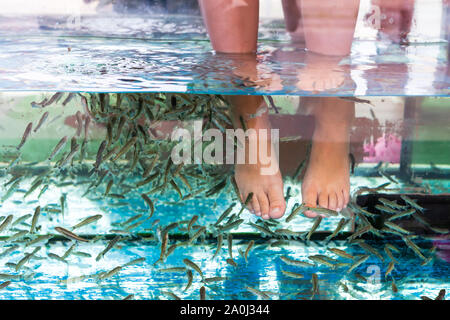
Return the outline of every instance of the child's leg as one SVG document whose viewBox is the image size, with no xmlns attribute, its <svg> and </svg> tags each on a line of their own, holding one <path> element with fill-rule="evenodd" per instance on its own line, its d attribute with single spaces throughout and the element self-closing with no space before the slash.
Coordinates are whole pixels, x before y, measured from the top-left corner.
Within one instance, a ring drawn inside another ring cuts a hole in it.
<svg viewBox="0 0 450 320">
<path fill-rule="evenodd" d="M 307 49 L 313 52 L 328 55 L 333 55 L 344 56 L 349 54 L 354 34 L 359 7 L 359 0 L 301 0 L 301 13 Z"/>
<path fill-rule="evenodd" d="M 270 122 L 268 116 L 268 108 L 261 96 L 230 96 L 228 97 L 233 109 L 233 119 L 235 128 L 242 128 L 240 117 L 244 120 L 247 129 L 255 129 L 257 135 L 248 137 L 245 148 L 246 158 L 245 164 L 235 164 L 235 177 L 241 196 L 243 202 L 249 193 L 253 191 L 253 197 L 251 202 L 249 208 L 253 213 L 265 219 L 272 218 L 280 218 L 284 213 L 286 206 L 283 191 L 283 181 L 278 166 L 278 162 L 270 140 Z M 262 143 L 267 143 L 268 161 L 270 158 L 270 164 L 262 164 L 263 160 L 260 157 L 260 150 Z M 259 135 L 259 129 L 266 129 L 268 134 L 268 141 L 263 141 Z M 271 166 L 276 169 L 268 174 L 261 171 L 262 168 L 267 168 Z M 255 156 L 256 160 L 256 164 L 249 164 L 249 156 Z M 258 150 L 249 150 L 249 146 L 253 143 L 257 146 Z M 248 116 L 257 114 L 259 116 L 251 117 Z"/>
<path fill-rule="evenodd" d="M 204 20 L 213 48 L 216 52 L 231 53 L 248 53 L 256 51 L 258 31 L 259 9 L 259 0 L 199 0 L 201 10 Z"/>
<path fill-rule="evenodd" d="M 318 206 L 335 210 L 341 210 L 347 206 L 349 199 L 349 132 L 354 114 L 354 103 L 349 101 L 338 98 L 318 97 L 312 98 L 304 98 L 306 103 L 312 105 L 313 111 L 315 118 L 315 128 L 311 152 L 307 169 L 302 184 L 302 200 L 306 205 L 314 207 Z M 318 214 L 311 212 L 304 212 L 307 217 L 314 217 Z"/>
</svg>

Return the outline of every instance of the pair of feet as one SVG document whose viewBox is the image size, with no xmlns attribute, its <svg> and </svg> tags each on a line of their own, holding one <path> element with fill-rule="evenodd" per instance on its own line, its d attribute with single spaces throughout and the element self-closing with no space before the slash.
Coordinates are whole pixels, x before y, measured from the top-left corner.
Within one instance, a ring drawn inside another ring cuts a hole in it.
<svg viewBox="0 0 450 320">
<path fill-rule="evenodd" d="M 302 202 L 308 206 L 326 208 L 339 211 L 346 207 L 349 201 L 349 145 L 348 141 L 349 117 L 343 118 L 340 112 L 320 104 L 317 108 L 315 128 L 310 156 L 302 183 Z M 249 193 L 253 191 L 253 196 L 247 208 L 256 215 L 266 219 L 276 219 L 281 217 L 285 214 L 286 204 L 283 189 L 283 183 L 281 174 L 279 170 L 274 174 L 268 175 L 261 174 L 262 164 L 246 164 L 235 165 L 235 179 L 241 195 L 241 200 L 245 201 Z M 249 127 L 256 129 L 270 129 L 268 118 L 263 116 L 255 121 L 251 122 Z M 317 217 L 317 213 L 310 211 L 305 211 L 305 216 L 312 218 Z M 277 161 L 274 155 L 271 161 Z"/>
</svg>

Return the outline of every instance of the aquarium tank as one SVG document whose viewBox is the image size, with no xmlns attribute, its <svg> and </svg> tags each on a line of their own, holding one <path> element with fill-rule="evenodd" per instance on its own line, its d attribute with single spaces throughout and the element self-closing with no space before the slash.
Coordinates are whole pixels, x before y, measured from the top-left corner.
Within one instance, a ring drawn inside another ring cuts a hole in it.
<svg viewBox="0 0 450 320">
<path fill-rule="evenodd" d="M 347 0 L 343 1 L 281 0 L 3 0 L 0 9 L 0 300 L 432 300 L 443 300 L 450 287 L 450 72 L 449 63 L 450 3 L 439 0 Z"/>
</svg>

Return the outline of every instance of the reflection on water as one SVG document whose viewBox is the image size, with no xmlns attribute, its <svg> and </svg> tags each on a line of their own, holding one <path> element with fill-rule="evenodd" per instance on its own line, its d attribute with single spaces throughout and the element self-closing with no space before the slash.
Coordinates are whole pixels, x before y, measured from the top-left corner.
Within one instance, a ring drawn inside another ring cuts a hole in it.
<svg viewBox="0 0 450 320">
<path fill-rule="evenodd" d="M 276 43 L 260 44 L 258 56 L 214 54 L 208 53 L 211 49 L 208 42 L 151 42 L 122 39 L 62 38 L 32 38 L 2 37 L 0 45 L 0 88 L 4 91 L 44 91 L 48 90 L 110 92 L 178 92 L 232 94 L 319 95 L 343 96 L 360 95 L 390 95 L 431 96 L 448 95 L 449 78 L 447 70 L 446 44 L 440 43 L 404 47 L 392 44 L 364 42 L 355 42 L 351 58 L 323 57 L 288 44 Z"/>
<path fill-rule="evenodd" d="M 215 17 L 209 15 L 219 11 L 205 6 L 202 17 L 196 1 L 185 2 L 181 5 L 175 1 L 94 1 L 39 5 L 37 1 L 28 7 L 35 11 L 28 12 L 17 4 L 5 3 L 0 18 L 0 58 L 0 90 L 45 90 L 107 92 L 118 91 L 216 93 L 225 94 L 330 95 L 337 96 L 360 95 L 430 95 L 449 95 L 448 51 L 448 7 L 440 1 L 368 1 L 347 0 L 338 6 L 328 1 L 319 5 L 312 0 L 299 1 L 284 1 L 276 6 L 261 3 L 259 27 L 256 7 L 239 6 Z M 257 56 L 212 54 L 212 48 L 217 52 L 244 53 L 257 50 Z M 243 10 L 248 10 L 244 17 L 255 16 L 251 24 L 248 19 L 240 20 Z M 222 25 L 234 26 L 224 31 Z M 205 2 L 220 4 L 222 0 Z"/>
<path fill-rule="evenodd" d="M 313 274 L 318 276 L 318 290 L 314 294 L 313 299 L 418 299 L 422 296 L 436 297 L 440 289 L 448 289 L 449 256 L 448 251 L 449 222 L 447 213 L 449 184 L 447 98 L 410 98 L 388 97 L 363 99 L 356 105 L 354 126 L 351 131 L 355 166 L 350 179 L 352 206 L 333 216 L 323 218 L 316 231 L 310 231 L 317 221 L 292 212 L 302 203 L 299 164 L 305 157 L 305 147 L 311 138 L 310 117 L 298 110 L 305 98 L 287 97 L 274 99 L 278 112 L 270 110 L 272 126 L 281 128 L 280 167 L 283 173 L 286 216 L 277 220 L 263 220 L 252 214 L 240 204 L 230 179 L 233 174 L 232 166 L 204 165 L 171 166 L 168 156 L 175 143 L 168 141 L 169 134 L 175 127 L 188 124 L 190 120 L 203 118 L 206 126 L 226 127 L 229 110 L 223 97 L 211 95 L 147 94 L 68 94 L 11 94 L 1 95 L 0 204 L 0 278 L 4 287 L 0 292 L 3 299 L 120 299 L 132 294 L 137 299 L 169 299 L 175 297 L 199 299 L 199 287 L 205 286 L 208 299 L 308 299 L 312 298 Z M 19 151 L 23 133 L 29 122 L 35 127 L 42 120 L 43 125 L 28 136 Z M 63 227 L 81 237 L 81 241 L 67 239 L 54 227 Z M 329 242 L 325 241 L 343 220 L 349 219 L 340 232 Z M 49 156 L 64 135 L 68 140 L 50 161 Z M 286 263 L 285 257 L 313 265 L 296 266 Z M 183 259 L 188 259 L 198 265 L 204 278 L 189 264 Z M 329 248 L 344 250 L 352 259 L 337 254 Z M 229 207 L 228 213 L 217 228 L 216 221 Z M 345 240 L 359 231 L 363 236 L 353 241 Z M 399 196 L 407 194 L 418 202 L 408 202 Z M 405 216 L 386 223 L 397 212 Z M 185 290 L 190 272 L 193 278 L 192 284 Z M 107 145 L 99 158 L 101 142 Z M 399 292 L 392 291 L 393 280 Z M 360 265 L 353 265 L 360 259 L 365 259 Z"/>
</svg>

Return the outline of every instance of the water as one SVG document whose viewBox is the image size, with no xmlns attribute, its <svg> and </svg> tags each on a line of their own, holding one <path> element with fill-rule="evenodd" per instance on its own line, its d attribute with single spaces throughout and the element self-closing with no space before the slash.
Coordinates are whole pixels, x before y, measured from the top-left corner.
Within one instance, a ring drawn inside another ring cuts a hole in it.
<svg viewBox="0 0 450 320">
<path fill-rule="evenodd" d="M 328 248 L 337 248 L 355 256 L 367 254 L 359 245 L 344 241 L 353 231 L 351 223 L 347 224 L 342 233 L 328 244 L 324 240 L 335 228 L 342 216 L 325 218 L 308 243 L 298 237 L 288 239 L 276 233 L 269 238 L 248 223 L 264 224 L 246 210 L 241 214 L 244 221 L 238 228 L 231 230 L 233 237 L 232 253 L 237 267 L 228 264 L 229 253 L 226 235 L 219 255 L 212 259 L 217 247 L 217 234 L 213 225 L 217 219 L 236 199 L 230 180 L 219 193 L 206 198 L 206 191 L 233 173 L 230 166 L 204 165 L 202 170 L 195 164 L 182 169 L 191 184 L 192 191 L 176 177 L 183 196 L 207 186 L 205 191 L 188 200 L 180 201 L 178 193 L 169 186 L 162 192 L 149 192 L 155 211 L 149 219 L 150 209 L 141 195 L 162 183 L 167 162 L 164 157 L 173 145 L 162 132 L 154 132 L 156 137 L 145 144 L 140 144 L 139 162 L 133 167 L 133 152 L 114 162 L 107 161 L 100 167 L 111 171 L 96 187 L 88 188 L 99 179 L 100 173 L 89 174 L 95 160 L 98 147 L 107 134 L 104 118 L 90 109 L 94 116 L 88 135 L 84 158 L 79 151 L 72 162 L 59 169 L 57 164 L 70 150 L 70 140 L 51 163 L 46 159 L 62 136 L 72 137 L 77 131 L 76 111 L 84 111 L 79 95 L 62 107 L 66 94 L 56 103 L 44 108 L 31 107 L 45 97 L 49 98 L 54 94 L 4 93 L 2 97 L 2 113 L 1 194 L 2 198 L 14 182 L 6 183 L 16 176 L 20 176 L 18 188 L 0 205 L 0 216 L 13 215 L 12 223 L 1 234 L 1 252 L 17 245 L 1 258 L 1 281 L 11 281 L 10 285 L 0 291 L 2 299 L 122 299 L 129 295 L 136 299 L 170 299 L 168 291 L 184 299 L 199 299 L 199 287 L 206 285 L 207 299 L 258 299 L 246 286 L 266 292 L 271 299 L 310 299 L 312 295 L 311 277 L 314 272 L 319 278 L 319 291 L 313 299 L 418 299 L 422 296 L 436 297 L 440 289 L 449 289 L 448 235 L 440 235 L 416 224 L 407 225 L 415 220 L 407 218 L 403 223 L 421 236 L 413 240 L 429 260 L 426 264 L 399 238 L 386 233 L 382 239 L 365 234 L 366 242 L 382 253 L 383 261 L 373 255 L 352 272 L 347 273 L 348 265 L 334 269 L 320 264 L 310 267 L 290 266 L 281 260 L 281 256 L 312 263 L 308 256 L 320 254 L 349 263 L 353 261 L 334 255 Z M 420 102 L 422 142 L 416 140 L 411 164 L 413 182 L 392 183 L 382 192 L 394 195 L 399 193 L 445 195 L 449 191 L 447 140 L 441 133 L 448 131 L 448 123 L 432 134 L 426 133 L 431 123 L 427 120 L 446 110 L 447 98 L 428 98 Z M 380 175 L 375 168 L 379 159 L 363 159 L 355 152 L 358 161 L 350 182 L 353 196 L 363 187 L 374 188 L 389 181 Z M 207 234 L 190 245 L 176 247 L 163 264 L 157 262 L 161 254 L 160 230 L 175 221 L 181 221 L 180 226 L 169 230 L 169 246 L 185 242 L 202 226 L 207 226 Z M 62 257 L 75 242 L 65 238 L 53 228 L 59 226 L 69 229 L 87 217 L 102 214 L 100 220 L 73 231 L 90 242 L 79 242 L 64 261 L 52 255 Z M 185 272 L 161 273 L 159 269 L 185 266 L 183 261 L 187 257 L 200 267 L 205 277 L 227 277 L 219 282 L 203 284 L 200 275 L 193 270 L 193 284 L 185 291 L 188 279 Z M 268 225 L 270 230 L 287 229 L 297 232 L 308 232 L 315 221 L 299 215 L 289 223 L 283 218 Z M 292 180 L 288 168 L 284 178 L 284 193 L 291 192 L 286 211 L 288 216 L 296 203 L 301 203 L 300 182 Z M 20 160 L 14 162 L 23 131 L 29 121 L 35 125 L 46 110 L 49 114 L 45 124 L 27 140 L 20 152 Z M 144 169 L 154 157 L 153 149 L 163 156 L 155 167 L 160 176 L 149 184 L 135 187 L 142 179 Z M 396 134 L 405 124 L 396 127 L 384 122 L 383 104 L 375 99 L 371 102 L 382 107 L 374 110 L 382 134 Z M 37 206 L 42 207 L 35 235 L 29 234 L 13 241 L 7 239 L 21 230 L 29 230 L 32 216 Z M 399 262 L 389 276 L 384 277 L 390 260 L 383 249 L 388 242 L 401 251 L 392 253 Z M 448 220 L 430 208 L 428 220 L 435 227 L 448 228 Z M 275 98 L 283 115 L 288 116 L 297 105 L 291 99 Z M 113 276 L 103 279 L 99 275 L 140 257 L 145 260 L 123 268 Z M 116 235 L 121 237 L 119 243 L 97 261 L 96 257 Z M 16 272 L 15 264 L 39 245 L 40 250 Z M 398 162 L 392 161 L 385 170 L 398 179 L 400 170 Z M 45 181 L 24 199 L 25 194 L 40 175 Z M 114 145 L 124 146 L 130 127 L 126 127 Z M 53 237 L 38 244 L 26 245 L 37 236 L 48 234 Z M 134 102 L 124 99 L 123 109 L 131 112 L 128 119 L 133 118 Z M 201 105 L 202 99 L 212 99 L 213 103 L 220 105 L 216 97 L 188 96 Z M 432 140 L 436 143 L 424 155 L 421 143 Z M 195 214 L 199 217 L 190 233 L 186 231 L 187 224 Z M 246 260 L 242 254 L 252 239 L 255 243 Z M 303 275 L 302 279 L 289 278 L 283 271 L 297 272 Z M 200 107 L 190 119 L 201 116 L 204 112 Z M 241 204 L 236 204 L 230 214 L 241 211 Z M 393 103 L 399 98 L 385 97 L 385 103 Z M 107 184 L 112 178 L 114 182 L 106 197 Z M 81 144 L 84 139 L 84 128 L 76 142 Z M 111 109 L 115 104 L 116 94 L 110 96 Z M 15 224 L 16 219 L 29 214 L 26 220 Z M 392 276 L 399 292 L 392 292 Z M 357 120 L 365 106 L 358 105 Z M 65 198 L 62 214 L 61 196 Z M 348 216 L 350 211 L 344 210 L 341 215 Z M 195 171 L 200 177 L 188 176 Z M 45 184 L 49 187 L 39 196 Z M 114 194 L 123 194 L 123 199 L 117 198 Z M 306 142 L 307 136 L 295 144 Z M 292 150 L 292 141 L 285 144 Z M 442 210 L 449 205 L 442 201 Z M 126 221 L 140 214 L 134 221 Z M 126 229 L 138 221 L 142 223 Z M 374 138 L 372 133 L 364 139 Z"/>
<path fill-rule="evenodd" d="M 389 32 L 376 31 L 364 18 L 373 11 L 370 0 L 361 1 L 351 54 L 344 58 L 325 58 L 309 53 L 302 44 L 292 44 L 284 23 L 281 1 L 261 1 L 258 52 L 255 56 L 214 54 L 195 1 L 18 1 L 2 1 L 0 19 L 0 214 L 0 260 L 0 299 L 122 299 L 129 297 L 136 299 L 200 299 L 199 289 L 205 285 L 207 299 L 293 299 L 406 299 L 435 298 L 441 289 L 450 290 L 449 230 L 450 150 L 448 39 L 449 8 L 440 1 L 415 0 L 407 42 L 391 41 Z M 243 208 L 241 225 L 223 233 L 222 249 L 216 254 L 219 231 L 214 225 L 221 214 L 234 204 L 223 224 L 242 209 L 231 183 L 233 165 L 189 165 L 179 168 L 166 162 L 175 143 L 170 141 L 170 133 L 179 126 L 191 130 L 197 119 L 207 127 L 225 127 L 229 109 L 217 95 L 272 95 L 276 108 L 270 108 L 270 122 L 288 142 L 280 142 L 280 164 L 288 206 L 284 218 L 264 222 Z M 307 158 L 307 148 L 313 136 L 314 122 L 306 104 L 308 96 L 359 97 L 352 125 L 350 151 L 357 162 L 350 179 L 351 201 L 377 214 L 376 218 L 354 218 L 352 208 L 323 219 L 309 241 L 304 240 L 315 221 L 300 214 L 287 223 L 286 219 L 302 200 L 301 187 L 302 178 L 292 179 L 301 161 Z M 405 204 L 397 195 L 407 194 L 427 209 L 420 216 L 424 224 L 411 216 L 394 222 L 412 233 L 411 240 L 418 246 L 423 259 L 393 233 L 379 231 L 388 215 L 374 209 L 380 196 Z M 115 154 L 134 136 L 139 137 L 134 145 L 118 159 L 103 161 L 98 170 L 92 172 L 101 141 L 112 140 L 105 150 Z M 366 220 L 376 228 L 360 237 L 382 255 L 382 259 L 345 239 L 363 226 Z M 287 265 L 281 257 L 312 263 L 312 255 L 322 255 L 344 264 L 335 268 L 317 263 L 309 267 Z M 46 111 L 49 117 L 18 151 L 24 130 L 31 121 L 34 129 Z M 190 259 L 201 268 L 204 278 L 223 277 L 220 281 L 207 283 L 194 269 L 186 266 L 182 259 Z M 180 223 L 168 231 L 167 257 L 160 263 L 164 231 L 172 222 Z M 386 243 L 394 246 L 395 268 L 386 276 L 391 259 L 385 251 Z M 338 235 L 329 242 L 325 241 L 343 218 L 350 220 Z M 68 229 L 89 242 L 73 240 L 62 235 L 55 227 Z M 149 175 L 155 173 L 155 179 L 141 185 L 145 171 L 151 166 L 156 155 L 160 155 Z M 49 156 L 63 136 L 68 138 L 64 146 L 51 161 Z M 73 226 L 97 214 L 102 218 L 72 231 Z M 328 249 L 337 248 L 354 256 L 354 260 L 340 257 Z M 350 272 L 350 264 L 367 254 L 369 259 Z M 41 209 L 34 233 L 29 232 L 37 207 Z M 190 244 L 185 244 L 204 225 L 206 232 Z M 44 103 L 57 92 L 65 93 L 46 107 Z M 102 256 L 98 255 L 117 237 L 119 241 Z M 126 120 L 120 135 L 116 137 L 121 115 Z M 318 291 L 313 294 L 313 274 L 318 275 Z M 180 272 L 161 272 L 171 267 L 187 267 Z M 62 166 L 63 160 L 78 147 L 74 157 Z M 91 120 L 87 135 L 84 128 L 88 114 Z M 154 211 L 141 194 L 149 194 Z M 233 239 L 231 253 L 226 239 L 231 234 Z M 300 279 L 290 277 L 286 272 L 301 273 Z M 194 216 L 199 216 L 189 232 L 188 225 Z M 189 269 L 194 277 L 187 290 Z M 287 229 L 296 236 L 287 236 L 279 229 Z M 30 242 L 46 235 L 50 236 L 37 243 Z M 173 178 L 182 195 L 169 182 Z M 143 98 L 145 107 L 141 110 L 138 99 Z M 382 191 L 373 189 L 390 182 Z M 229 263 L 232 254 L 236 267 Z M 258 296 L 250 288 L 262 291 Z M 252 240 L 253 248 L 245 253 Z M 399 292 L 393 291 L 394 280 Z"/>
</svg>

